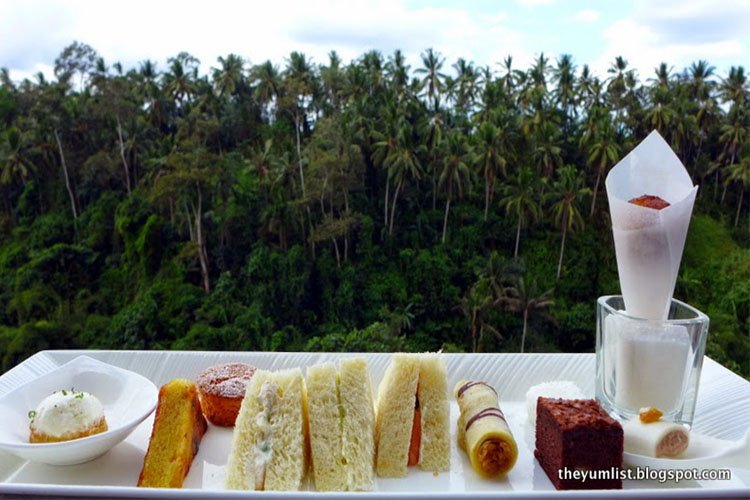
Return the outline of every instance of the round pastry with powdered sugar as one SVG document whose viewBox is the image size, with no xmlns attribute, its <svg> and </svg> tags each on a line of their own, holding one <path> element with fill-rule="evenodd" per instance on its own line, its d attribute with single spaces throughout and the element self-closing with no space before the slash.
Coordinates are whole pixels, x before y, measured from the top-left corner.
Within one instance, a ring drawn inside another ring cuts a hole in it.
<svg viewBox="0 0 750 500">
<path fill-rule="evenodd" d="M 215 425 L 227 427 L 234 426 L 247 385 L 257 369 L 249 364 L 235 362 L 211 366 L 200 373 L 196 381 L 198 386 L 202 410 L 205 417 Z"/>
</svg>

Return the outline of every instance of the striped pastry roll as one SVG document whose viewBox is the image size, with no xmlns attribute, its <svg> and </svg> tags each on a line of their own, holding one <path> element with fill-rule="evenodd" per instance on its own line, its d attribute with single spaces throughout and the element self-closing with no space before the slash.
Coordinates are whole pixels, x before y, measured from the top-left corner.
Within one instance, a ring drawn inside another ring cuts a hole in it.
<svg viewBox="0 0 750 500">
<path fill-rule="evenodd" d="M 482 477 L 495 478 L 506 474 L 514 467 L 518 454 L 517 445 L 498 403 L 498 395 L 494 388 L 483 382 L 462 380 L 458 382 L 454 391 L 460 410 L 458 422 L 458 444 L 468 455 L 473 469 Z"/>
</svg>

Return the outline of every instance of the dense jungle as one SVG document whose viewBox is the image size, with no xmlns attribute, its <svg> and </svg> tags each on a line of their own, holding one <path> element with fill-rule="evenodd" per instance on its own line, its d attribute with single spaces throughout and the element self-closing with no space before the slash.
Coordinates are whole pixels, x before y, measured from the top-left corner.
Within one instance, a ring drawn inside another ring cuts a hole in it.
<svg viewBox="0 0 750 500">
<path fill-rule="evenodd" d="M 674 296 L 704 311 L 711 320 L 706 354 L 746 378 L 750 377 L 750 88 L 743 66 L 718 69 L 702 59 L 683 69 L 664 63 L 648 75 L 639 75 L 619 56 L 603 76 L 565 54 L 553 59 L 539 53 L 530 67 L 517 67 L 511 57 L 485 68 L 464 59 L 449 61 L 436 50 L 426 49 L 414 66 L 400 53 L 368 52 L 347 63 L 334 52 L 323 62 L 294 51 L 283 61 L 252 62 L 234 53 L 203 66 L 189 53 L 179 53 L 162 65 L 147 60 L 132 68 L 104 59 L 86 43 L 73 42 L 54 60 L 54 75 L 13 81 L 7 69 L 0 70 L 0 373 L 43 348 L 308 351 L 594 352 L 595 304 L 598 296 L 620 293 L 604 180 L 609 170 L 652 130 L 658 130 L 683 162 L 699 190 Z"/>
</svg>

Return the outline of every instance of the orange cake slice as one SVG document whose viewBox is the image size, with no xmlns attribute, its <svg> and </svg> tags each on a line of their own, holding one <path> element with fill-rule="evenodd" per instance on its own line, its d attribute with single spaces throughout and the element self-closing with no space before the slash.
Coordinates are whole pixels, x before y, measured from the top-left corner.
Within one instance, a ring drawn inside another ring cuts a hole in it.
<svg viewBox="0 0 750 500">
<path fill-rule="evenodd" d="M 160 388 L 154 424 L 143 466 L 138 483 L 138 487 L 181 488 L 208 425 L 202 414 L 196 385 L 191 380 L 181 379 L 174 379 Z"/>
</svg>

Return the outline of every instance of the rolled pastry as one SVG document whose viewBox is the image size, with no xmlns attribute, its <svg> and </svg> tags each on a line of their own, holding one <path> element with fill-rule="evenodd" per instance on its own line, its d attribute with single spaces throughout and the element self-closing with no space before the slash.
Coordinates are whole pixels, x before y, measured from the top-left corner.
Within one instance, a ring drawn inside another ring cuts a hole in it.
<svg viewBox="0 0 750 500">
<path fill-rule="evenodd" d="M 624 437 L 624 451 L 631 453 L 655 457 L 676 457 L 682 454 L 687 448 L 689 444 L 689 433 L 685 427 L 675 423 L 659 420 L 653 422 L 645 423 L 637 416 L 623 425 Z"/>
<path fill-rule="evenodd" d="M 488 478 L 495 478 L 507 474 L 515 464 L 518 454 L 517 444 L 498 404 L 498 396 L 495 389 L 483 382 L 462 380 L 458 382 L 454 391 L 460 410 L 458 422 L 458 444 L 467 453 L 473 469 L 481 476 Z"/>
</svg>

